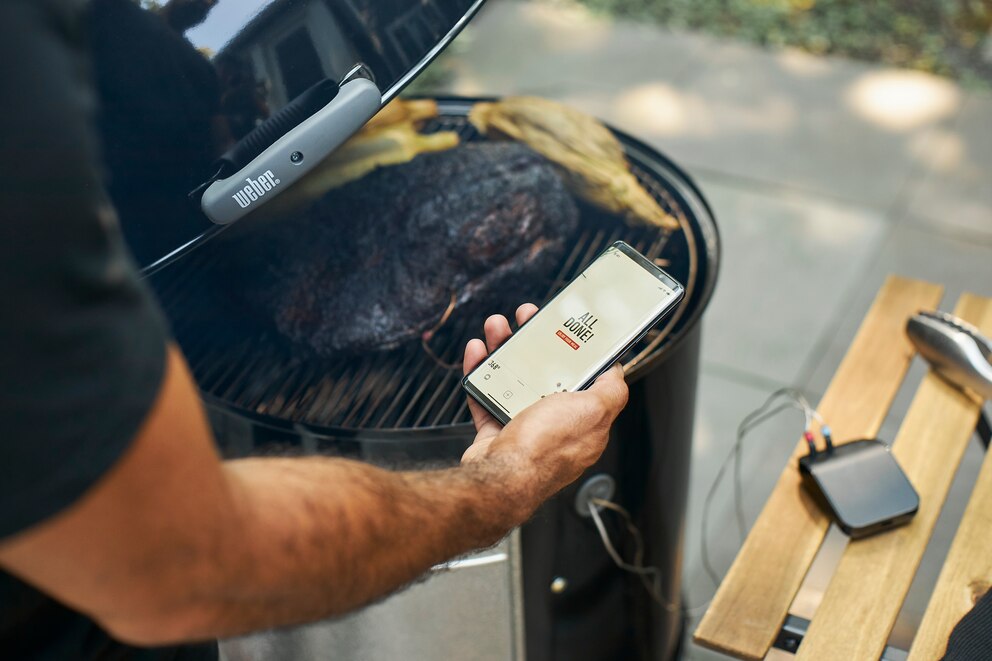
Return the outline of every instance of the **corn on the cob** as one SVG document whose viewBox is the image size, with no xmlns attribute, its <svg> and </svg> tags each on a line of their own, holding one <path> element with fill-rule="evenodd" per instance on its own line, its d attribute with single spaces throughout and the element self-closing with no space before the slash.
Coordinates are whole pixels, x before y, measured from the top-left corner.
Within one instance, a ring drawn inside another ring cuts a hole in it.
<svg viewBox="0 0 992 661">
<path fill-rule="evenodd" d="M 677 229 L 679 222 L 664 210 L 638 182 L 630 170 L 620 143 L 605 126 L 590 116 L 558 103 L 535 97 L 509 97 L 493 103 L 477 103 L 470 112 L 469 119 L 478 130 L 488 136 L 504 136 L 524 143 L 557 165 L 571 191 L 579 197 L 600 208 L 621 215 L 630 223 Z"/>
</svg>

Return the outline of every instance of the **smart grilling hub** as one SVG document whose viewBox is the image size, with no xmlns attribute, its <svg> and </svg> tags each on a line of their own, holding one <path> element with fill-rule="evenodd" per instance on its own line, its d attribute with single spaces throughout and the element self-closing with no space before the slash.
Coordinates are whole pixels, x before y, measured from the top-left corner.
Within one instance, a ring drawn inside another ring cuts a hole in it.
<svg viewBox="0 0 992 661">
<path fill-rule="evenodd" d="M 865 439 L 837 445 L 827 450 L 808 454 L 798 461 L 804 483 L 825 510 L 831 514 L 841 529 L 852 538 L 862 538 L 909 522 L 918 510 L 919 496 L 885 443 L 876 439 Z"/>
</svg>

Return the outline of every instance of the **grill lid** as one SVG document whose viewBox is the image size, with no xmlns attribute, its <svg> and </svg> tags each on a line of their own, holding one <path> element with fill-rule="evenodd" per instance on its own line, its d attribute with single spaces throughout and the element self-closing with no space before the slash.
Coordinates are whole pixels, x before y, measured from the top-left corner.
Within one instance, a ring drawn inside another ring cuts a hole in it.
<svg viewBox="0 0 992 661">
<path fill-rule="evenodd" d="M 96 74 L 101 94 L 101 122 L 111 189 L 129 244 L 147 274 L 217 234 L 221 226 L 239 219 L 279 195 L 350 136 L 431 62 L 477 11 L 484 0 L 172 0 L 166 3 L 137 3 L 121 0 L 93 0 L 90 11 Z M 193 190 L 193 205 L 186 199 Z"/>
<path fill-rule="evenodd" d="M 217 65 L 236 57 L 248 61 L 256 80 L 266 85 L 271 110 L 277 111 L 324 78 L 340 82 L 357 62 L 363 63 L 370 68 L 381 91 L 384 104 L 396 96 L 455 36 L 482 4 L 482 0 L 220 0 L 203 21 L 186 32 L 186 37 L 199 51 L 213 54 L 210 59 Z"/>
<path fill-rule="evenodd" d="M 239 57 L 247 61 L 274 61 L 279 84 L 277 100 L 287 104 L 221 156 L 217 172 L 202 187 L 201 208 L 209 219 L 220 225 L 230 224 L 266 203 L 300 179 L 370 119 L 400 88 L 424 67 L 455 27 L 466 20 L 465 11 L 473 5 L 472 0 L 437 0 L 413 3 L 397 0 L 387 2 L 362 0 L 357 7 L 347 0 L 314 0 L 304 3 L 274 0 L 221 46 L 221 57 Z"/>
</svg>

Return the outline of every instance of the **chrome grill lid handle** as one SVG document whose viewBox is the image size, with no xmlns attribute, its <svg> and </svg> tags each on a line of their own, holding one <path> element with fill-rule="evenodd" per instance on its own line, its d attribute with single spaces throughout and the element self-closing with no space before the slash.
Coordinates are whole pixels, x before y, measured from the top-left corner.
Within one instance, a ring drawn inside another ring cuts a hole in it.
<svg viewBox="0 0 992 661">
<path fill-rule="evenodd" d="M 298 99 L 251 132 L 221 159 L 218 177 L 203 190 L 200 205 L 205 215 L 216 224 L 226 225 L 236 221 L 265 204 L 298 181 L 364 125 L 381 107 L 382 95 L 367 67 L 358 63 L 345 77 L 336 90 L 329 90 L 325 80 L 312 87 Z M 310 115 L 306 111 L 325 98 L 329 100 Z"/>
</svg>

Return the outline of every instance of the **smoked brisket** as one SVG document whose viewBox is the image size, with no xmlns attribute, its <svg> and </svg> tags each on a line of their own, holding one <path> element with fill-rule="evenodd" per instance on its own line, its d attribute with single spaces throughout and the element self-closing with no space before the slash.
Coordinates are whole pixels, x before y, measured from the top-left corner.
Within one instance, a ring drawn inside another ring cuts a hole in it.
<svg viewBox="0 0 992 661">
<path fill-rule="evenodd" d="M 418 338 L 436 325 L 453 299 L 455 318 L 467 304 L 516 303 L 542 297 L 579 219 L 575 203 L 550 163 L 527 147 L 512 143 L 474 143 L 443 152 L 424 154 L 405 164 L 381 169 L 325 195 L 306 214 L 265 224 L 223 244 L 229 292 L 248 314 L 272 324 L 282 335 L 323 355 L 389 349 Z"/>
</svg>

